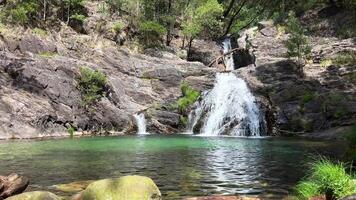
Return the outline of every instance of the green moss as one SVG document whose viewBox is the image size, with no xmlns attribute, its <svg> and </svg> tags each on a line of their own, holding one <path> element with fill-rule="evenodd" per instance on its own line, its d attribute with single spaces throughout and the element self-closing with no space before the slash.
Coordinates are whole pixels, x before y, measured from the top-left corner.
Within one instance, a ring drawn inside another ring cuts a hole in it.
<svg viewBox="0 0 356 200">
<path fill-rule="evenodd" d="M 356 186 L 351 177 L 346 171 L 344 165 L 341 163 L 334 163 L 329 160 L 325 159 L 320 160 L 315 162 L 311 165 L 311 170 L 309 176 L 303 181 L 298 184 L 296 188 L 297 195 L 302 199 L 308 199 L 314 196 L 325 195 L 334 199 L 338 199 L 354 193 L 356 190 Z"/>
<path fill-rule="evenodd" d="M 324 68 L 331 66 L 333 63 L 334 62 L 330 59 L 324 59 L 326 60 L 323 60 L 320 62 L 320 66 L 322 67 L 326 67 Z"/>
<path fill-rule="evenodd" d="M 44 58 L 52 58 L 58 55 L 57 53 L 53 52 L 42 52 L 38 54 L 40 56 Z"/>
<path fill-rule="evenodd" d="M 86 16 L 81 14 L 75 14 L 73 15 L 72 16 L 71 14 L 70 19 L 75 20 L 83 24 L 86 18 Z"/>
<path fill-rule="evenodd" d="M 151 179 L 147 177 L 137 176 L 126 176 L 116 179 L 106 179 L 98 181 L 92 183 L 84 190 L 83 195 L 83 200 L 109 199 L 124 200 L 141 200 L 146 199 L 157 200 L 161 199 L 161 194 L 158 188 L 155 184 Z"/>
</svg>

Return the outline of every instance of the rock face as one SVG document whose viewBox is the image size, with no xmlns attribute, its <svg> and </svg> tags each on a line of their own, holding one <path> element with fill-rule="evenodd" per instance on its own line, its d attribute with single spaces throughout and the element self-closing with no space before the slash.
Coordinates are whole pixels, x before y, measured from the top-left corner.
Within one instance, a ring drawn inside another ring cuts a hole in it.
<svg viewBox="0 0 356 200">
<path fill-rule="evenodd" d="M 29 179 L 25 177 L 20 176 L 17 174 L 13 173 L 8 176 L 0 176 L 0 199 L 4 199 L 11 196 L 22 193 L 27 187 L 29 184 Z"/>
<path fill-rule="evenodd" d="M 137 176 L 126 176 L 116 179 L 108 179 L 97 181 L 92 183 L 83 191 L 82 196 L 82 200 L 105 200 L 109 199 L 124 200 L 141 200 L 145 199 L 150 200 L 161 200 L 161 194 L 158 188 L 155 184 L 151 179 L 147 177 Z"/>
<path fill-rule="evenodd" d="M 90 35 L 78 35 L 64 25 L 58 33 L 45 36 L 39 36 L 30 32 L 20 33 L 15 36 L 11 34 L 13 30 L 0 33 L 0 139 L 13 138 L 33 138 L 47 136 L 63 136 L 68 135 L 67 128 L 73 126 L 79 131 L 90 131 L 106 133 L 135 133 L 135 122 L 132 116 L 136 112 L 148 109 L 154 110 L 153 115 L 148 117 L 153 123 L 149 123 L 158 133 L 177 132 L 177 115 L 173 110 L 165 109 L 161 111 L 162 105 L 168 105 L 175 102 L 181 94 L 180 89 L 181 82 L 186 81 L 199 90 L 206 90 L 213 82 L 215 69 L 205 67 L 203 64 L 195 62 L 187 62 L 170 53 L 164 53 L 161 58 L 152 57 L 132 52 L 124 47 L 117 47 L 116 42 L 103 38 L 98 38 L 95 42 Z M 83 107 L 81 94 L 77 87 L 77 81 L 80 67 L 86 67 L 103 72 L 107 77 L 109 84 L 109 94 L 92 107 L 89 112 Z M 173 118 L 162 121 L 162 115 Z"/>
<path fill-rule="evenodd" d="M 287 50 L 284 46 L 284 42 L 289 35 L 282 33 L 271 23 L 264 22 L 260 24 L 259 28 L 252 28 L 244 32 L 239 40 L 239 46 L 248 48 L 251 55 L 256 59 L 254 64 L 242 68 L 237 71 L 248 83 L 258 97 L 261 104 L 265 111 L 270 133 L 284 135 L 290 135 L 301 134 L 311 132 L 320 132 L 335 127 L 352 125 L 356 120 L 356 82 L 346 77 L 352 74 L 356 74 L 356 70 L 355 66 L 347 66 L 333 65 L 326 68 L 320 66 L 320 60 L 324 58 L 328 58 L 342 51 L 356 51 L 356 46 L 351 39 L 341 40 L 334 38 L 318 38 L 314 37 L 310 38 L 313 49 L 312 52 L 313 64 L 306 65 L 302 71 L 294 60 L 289 60 L 286 56 Z"/>
<path fill-rule="evenodd" d="M 18 195 L 8 198 L 6 199 L 9 200 L 61 200 L 61 198 L 60 198 L 54 194 L 49 192 L 43 191 L 36 191 L 32 192 L 28 192 Z"/>
</svg>

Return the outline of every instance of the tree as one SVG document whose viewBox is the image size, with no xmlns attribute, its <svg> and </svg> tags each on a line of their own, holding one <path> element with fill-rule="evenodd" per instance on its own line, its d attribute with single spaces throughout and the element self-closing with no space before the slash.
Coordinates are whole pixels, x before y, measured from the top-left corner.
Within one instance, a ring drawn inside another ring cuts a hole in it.
<svg viewBox="0 0 356 200">
<path fill-rule="evenodd" d="M 301 66 L 303 64 L 303 60 L 311 53 L 311 48 L 309 45 L 307 37 L 304 34 L 304 30 L 298 19 L 296 17 L 294 12 L 290 12 L 287 24 L 287 31 L 288 31 L 290 35 L 288 40 L 287 40 L 285 44 L 288 50 L 287 55 L 288 53 L 288 57 L 297 57 L 298 59 L 298 64 Z"/>
<path fill-rule="evenodd" d="M 221 28 L 221 22 L 219 18 L 223 13 L 223 9 L 221 5 L 215 0 L 208 0 L 202 4 L 196 3 L 197 4 L 192 4 L 186 9 L 185 16 L 185 20 L 183 23 L 183 33 L 184 37 L 188 39 L 189 43 L 188 44 L 188 58 L 191 51 L 193 40 L 199 36 L 208 37 L 213 37 L 218 35 L 217 33 Z"/>
</svg>

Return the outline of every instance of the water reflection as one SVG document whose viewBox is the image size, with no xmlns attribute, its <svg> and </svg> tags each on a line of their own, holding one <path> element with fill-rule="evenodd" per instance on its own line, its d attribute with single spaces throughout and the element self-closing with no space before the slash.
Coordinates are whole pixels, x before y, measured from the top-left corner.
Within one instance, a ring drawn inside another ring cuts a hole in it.
<svg viewBox="0 0 356 200">
<path fill-rule="evenodd" d="M 295 140 L 265 139 L 227 138 L 210 138 L 182 136 L 164 137 L 152 136 L 146 137 L 89 138 L 70 140 L 15 142 L 0 142 L 0 174 L 6 174 L 12 172 L 18 172 L 31 178 L 32 184 L 37 185 L 42 189 L 47 189 L 46 186 L 67 182 L 115 177 L 131 174 L 137 174 L 151 177 L 159 187 L 166 199 L 180 199 L 186 196 L 195 196 L 215 194 L 286 194 L 291 188 L 304 174 L 304 166 L 311 154 L 331 155 L 336 157 L 342 153 L 342 145 L 335 143 L 314 142 Z"/>
</svg>

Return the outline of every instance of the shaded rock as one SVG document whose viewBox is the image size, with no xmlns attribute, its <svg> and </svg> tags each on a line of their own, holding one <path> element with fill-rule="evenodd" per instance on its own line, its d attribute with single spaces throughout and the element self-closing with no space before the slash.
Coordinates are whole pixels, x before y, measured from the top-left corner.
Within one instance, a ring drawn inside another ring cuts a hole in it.
<svg viewBox="0 0 356 200">
<path fill-rule="evenodd" d="M 188 60 L 191 61 L 197 61 L 201 62 L 206 65 L 208 65 L 212 62 L 211 61 L 220 56 L 221 56 L 223 50 L 222 49 L 216 42 L 212 41 L 198 40 L 194 40 L 190 54 L 188 56 Z M 215 66 L 213 67 L 218 67 L 216 66 Z"/>
<path fill-rule="evenodd" d="M 351 195 L 343 198 L 339 200 L 356 200 L 356 193 L 355 195 Z"/>
<path fill-rule="evenodd" d="M 106 179 L 98 181 L 92 183 L 83 191 L 82 196 L 82 200 L 105 200 L 109 199 L 124 200 L 140 200 L 144 199 L 153 200 L 161 200 L 161 194 L 158 188 L 155 184 L 150 178 L 141 176 L 126 176 L 121 178 L 113 179 Z"/>
<path fill-rule="evenodd" d="M 17 174 L 13 173 L 7 176 L 0 176 L 0 199 L 2 199 L 18 194 L 22 193 L 28 186 L 29 184 L 29 179 L 25 177 L 21 176 L 20 176 Z"/>
<path fill-rule="evenodd" d="M 52 193 L 44 191 L 35 191 L 33 192 L 27 192 L 19 195 L 13 196 L 9 198 L 6 199 L 8 200 L 61 200 L 61 198 Z"/>
</svg>

